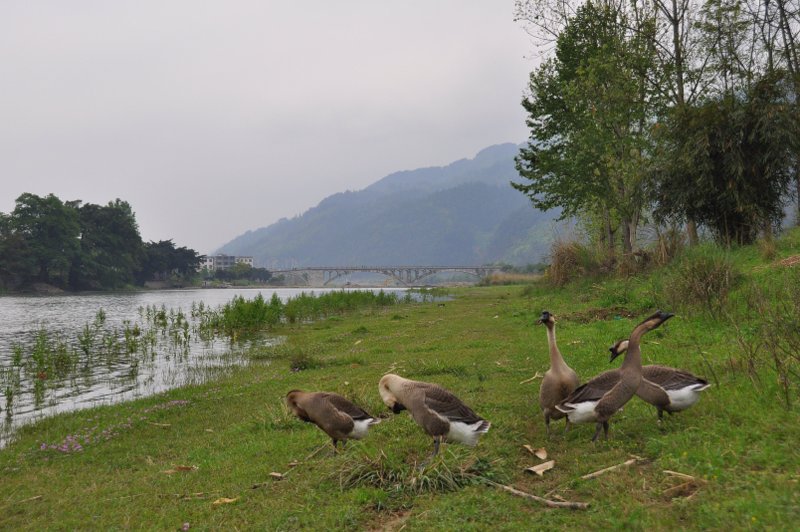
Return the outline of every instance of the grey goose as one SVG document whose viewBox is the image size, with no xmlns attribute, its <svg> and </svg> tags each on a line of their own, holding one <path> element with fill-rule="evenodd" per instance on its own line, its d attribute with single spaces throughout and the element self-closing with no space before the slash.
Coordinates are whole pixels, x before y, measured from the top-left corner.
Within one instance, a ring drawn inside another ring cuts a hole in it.
<svg viewBox="0 0 800 532">
<path fill-rule="evenodd" d="M 414 420 L 434 441 L 434 456 L 438 453 L 441 441 L 454 441 L 470 446 L 475 446 L 480 436 L 489 430 L 491 423 L 480 417 L 457 397 L 446 389 L 436 384 L 411 380 L 390 373 L 382 377 L 379 383 L 379 393 L 384 403 L 396 414 L 407 409 Z"/>
<path fill-rule="evenodd" d="M 343 446 L 348 439 L 362 439 L 367 433 L 370 426 L 380 423 L 380 419 L 373 417 L 364 410 L 340 395 L 330 392 L 306 392 L 299 390 L 292 390 L 286 394 L 286 403 L 295 415 L 303 421 L 314 423 L 331 438 L 335 451 L 339 441 L 343 441 Z"/>
<path fill-rule="evenodd" d="M 579 379 L 576 373 L 565 362 L 558 348 L 556 341 L 555 326 L 556 320 L 550 312 L 545 310 L 537 322 L 545 325 L 547 331 L 550 365 L 542 380 L 539 393 L 539 404 L 544 416 L 547 434 L 550 434 L 550 420 L 566 417 L 566 414 L 555 407 L 573 392 L 579 384 Z M 569 419 L 566 420 L 568 430 L 569 424 Z"/>
<path fill-rule="evenodd" d="M 658 327 L 674 314 L 658 311 L 643 321 L 634 328 L 629 339 L 629 345 L 623 362 L 620 368 L 603 372 L 579 387 L 556 407 L 567 415 L 570 422 L 577 424 L 581 423 L 596 422 L 596 430 L 591 441 L 596 441 L 602 427 L 606 440 L 608 436 L 608 421 L 618 410 L 634 396 L 642 380 L 642 372 L 640 346 L 641 337 L 646 333 Z"/>
<path fill-rule="evenodd" d="M 682 369 L 659 365 L 646 365 L 642 367 L 643 379 L 635 395 L 657 408 L 659 421 L 663 420 L 663 412 L 673 413 L 688 409 L 699 401 L 702 392 L 712 386 L 708 381 Z M 612 361 L 627 350 L 629 345 L 629 340 L 623 340 L 616 342 L 610 349 Z"/>
</svg>

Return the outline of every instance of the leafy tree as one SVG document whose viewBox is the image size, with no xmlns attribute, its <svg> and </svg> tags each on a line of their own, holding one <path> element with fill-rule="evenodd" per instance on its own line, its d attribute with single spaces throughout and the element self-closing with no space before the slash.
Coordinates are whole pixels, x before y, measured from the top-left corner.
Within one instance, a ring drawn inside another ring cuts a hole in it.
<svg viewBox="0 0 800 532">
<path fill-rule="evenodd" d="M 165 241 L 144 243 L 143 257 L 140 270 L 137 274 L 137 280 L 142 284 L 146 281 L 156 279 L 168 279 L 174 276 L 182 280 L 186 280 L 196 275 L 196 271 L 200 258 L 199 254 L 194 250 L 184 247 L 176 247 L 171 239 Z"/>
<path fill-rule="evenodd" d="M 658 215 L 680 219 L 691 216 L 710 228 L 721 242 L 744 244 L 752 242 L 760 229 L 779 223 L 783 215 L 784 201 L 793 177 L 793 165 L 799 148 L 800 124 L 796 113 L 791 112 L 791 85 L 781 75 L 761 79 L 747 94 L 727 94 L 704 104 L 679 110 L 663 134 L 665 150 L 657 187 Z"/>
<path fill-rule="evenodd" d="M 79 240 L 80 226 L 77 212 L 72 206 L 63 202 L 53 194 L 42 197 L 26 192 L 17 198 L 15 208 L 8 220 L 8 232 L 11 238 L 16 240 L 15 248 L 17 253 L 22 253 L 16 260 L 31 267 L 29 271 L 21 272 L 25 281 L 37 281 L 53 284 L 65 289 L 68 284 L 71 263 L 79 251 Z"/>
<path fill-rule="evenodd" d="M 35 258 L 29 249 L 27 243 L 22 234 L 13 230 L 10 216 L 0 212 L 0 286 L 7 288 L 14 288 L 18 287 L 31 277 L 36 268 Z"/>
<path fill-rule="evenodd" d="M 83 205 L 78 208 L 81 229 L 80 244 L 80 252 L 73 261 L 71 285 L 77 289 L 119 288 L 134 282 L 134 275 L 139 266 L 143 245 L 132 208 L 127 202 L 118 199 L 105 206 L 90 204 Z"/>
<path fill-rule="evenodd" d="M 612 256 L 615 248 L 615 224 L 623 228 L 623 252 L 630 252 L 635 242 L 636 228 L 643 204 L 644 179 L 650 140 L 650 117 L 652 104 L 646 78 L 652 67 L 652 51 L 647 40 L 626 31 L 625 14 L 609 6 L 598 6 L 588 3 L 579 8 L 558 37 L 555 56 L 531 75 L 530 96 L 522 102 L 529 115 L 527 123 L 531 130 L 530 142 L 517 156 L 517 170 L 528 183 L 511 183 L 515 188 L 526 194 L 538 209 L 562 208 L 562 217 L 577 215 L 599 216 L 603 221 L 604 232 L 600 235 Z"/>
</svg>

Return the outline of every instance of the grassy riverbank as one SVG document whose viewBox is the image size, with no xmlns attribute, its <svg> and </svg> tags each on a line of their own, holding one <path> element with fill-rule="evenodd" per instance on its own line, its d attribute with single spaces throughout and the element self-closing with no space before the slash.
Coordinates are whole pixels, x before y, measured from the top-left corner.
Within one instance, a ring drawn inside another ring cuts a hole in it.
<svg viewBox="0 0 800 532">
<path fill-rule="evenodd" d="M 766 261 L 757 248 L 742 249 L 729 257 L 741 278 L 721 308 L 686 305 L 671 322 L 647 336 L 643 349 L 644 361 L 680 366 L 707 377 L 714 385 L 693 409 L 668 418 L 659 427 L 654 409 L 636 399 L 612 420 L 609 442 L 589 443 L 594 426 L 580 426 L 565 435 L 560 422 L 548 441 L 537 405 L 538 378 L 548 366 L 545 330 L 533 322 L 544 308 L 556 314 L 560 350 L 583 380 L 608 368 L 607 346 L 628 334 L 638 320 L 676 297 L 669 289 L 669 272 L 595 284 L 585 282 L 555 290 L 544 284 L 453 289 L 453 301 L 376 308 L 305 324 L 278 326 L 287 343 L 253 353 L 254 363 L 207 385 L 185 388 L 138 401 L 54 417 L 22 430 L 16 442 L 0 452 L 0 529 L 167 529 L 286 529 L 307 528 L 464 529 L 552 527 L 711 528 L 792 528 L 800 519 L 800 411 L 796 404 L 787 410 L 777 373 L 752 348 L 766 316 L 751 307 L 752 288 L 782 287 L 796 270 L 778 264 L 798 251 L 798 232 L 779 242 L 775 254 Z M 388 416 L 361 442 L 352 442 L 336 457 L 327 447 L 309 459 L 305 458 L 330 441 L 319 429 L 288 416 L 281 401 L 288 389 L 331 390 L 353 398 L 373 414 L 386 413 L 377 393 L 379 376 L 389 371 L 446 385 L 494 424 L 476 449 L 448 445 L 442 458 L 421 472 L 413 466 L 431 451 L 431 443 L 407 415 Z M 588 510 L 550 509 L 476 482 L 479 476 L 541 496 L 591 503 Z M 523 470 L 541 462 L 522 446 L 545 447 L 556 467 L 539 477 Z M 633 454 L 642 460 L 591 480 L 580 476 L 629 460 Z M 286 474 L 282 480 L 272 479 L 273 471 Z"/>
</svg>

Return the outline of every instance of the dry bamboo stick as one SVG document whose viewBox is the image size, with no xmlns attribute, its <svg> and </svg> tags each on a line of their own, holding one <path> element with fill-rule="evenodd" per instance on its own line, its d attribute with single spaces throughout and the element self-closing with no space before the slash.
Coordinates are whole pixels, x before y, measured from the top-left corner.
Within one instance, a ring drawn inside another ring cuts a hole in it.
<svg viewBox="0 0 800 532">
<path fill-rule="evenodd" d="M 638 457 L 634 457 L 622 463 L 611 466 L 582 476 L 581 479 L 588 479 L 595 478 L 613 470 L 623 467 L 631 465 L 642 459 Z"/>
<path fill-rule="evenodd" d="M 483 481 L 490 485 L 501 489 L 514 495 L 535 501 L 549 507 L 556 508 L 583 509 L 588 508 L 589 504 L 581 502 L 559 501 L 555 501 L 527 493 L 507 485 L 497 483 L 481 477 Z"/>
</svg>

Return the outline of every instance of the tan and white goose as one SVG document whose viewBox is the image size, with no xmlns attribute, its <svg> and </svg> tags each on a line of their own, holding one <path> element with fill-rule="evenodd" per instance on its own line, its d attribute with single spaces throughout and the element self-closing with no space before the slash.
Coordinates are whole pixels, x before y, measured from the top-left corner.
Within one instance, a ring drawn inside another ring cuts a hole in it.
<svg viewBox="0 0 800 532">
<path fill-rule="evenodd" d="M 337 394 L 329 392 L 306 392 L 298 390 L 291 390 L 286 397 L 286 403 L 295 415 L 303 421 L 314 423 L 331 438 L 335 451 L 338 442 L 343 441 L 343 447 L 348 439 L 360 439 L 365 436 L 371 426 L 380 423 L 380 419 L 374 417 L 347 399 Z"/>
<path fill-rule="evenodd" d="M 546 326 L 550 361 L 550 367 L 543 377 L 539 393 L 539 404 L 544 416 L 547 434 L 550 434 L 550 419 L 559 419 L 567 415 L 557 409 L 556 405 L 569 396 L 579 385 L 578 375 L 565 362 L 559 350 L 556 342 L 555 325 L 556 321 L 553 315 L 548 311 L 543 311 L 538 322 Z M 569 419 L 567 418 L 567 430 L 569 427 Z"/>
<path fill-rule="evenodd" d="M 636 393 L 637 396 L 657 408 L 659 421 L 663 420 L 663 412 L 673 413 L 688 409 L 699 401 L 702 392 L 712 386 L 708 381 L 682 369 L 659 365 L 646 365 L 642 367 L 643 380 Z M 610 362 L 626 351 L 629 345 L 629 340 L 620 340 L 608 349 L 611 353 Z"/>
<path fill-rule="evenodd" d="M 489 430 L 491 423 L 480 417 L 457 397 L 446 389 L 436 384 L 411 380 L 390 373 L 382 377 L 379 383 L 379 392 L 383 401 L 395 414 L 407 409 L 415 421 L 434 441 L 434 455 L 438 454 L 440 443 L 454 441 L 470 446 L 475 446 L 480 436 Z"/>
<path fill-rule="evenodd" d="M 630 336 L 628 348 L 623 363 L 619 369 L 611 370 L 602 373 L 579 387 L 555 408 L 567 414 L 570 423 L 582 423 L 595 422 L 597 426 L 592 441 L 597 439 L 602 427 L 606 440 L 608 436 L 608 421 L 618 410 L 634 396 L 642 380 L 642 372 L 640 346 L 641 337 L 646 333 L 658 327 L 674 314 L 658 311 L 636 326 Z"/>
</svg>

